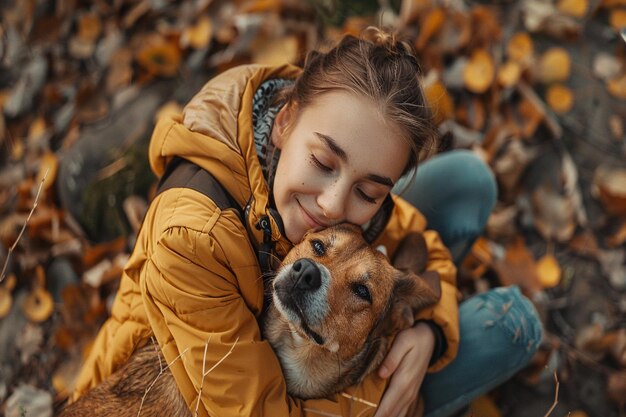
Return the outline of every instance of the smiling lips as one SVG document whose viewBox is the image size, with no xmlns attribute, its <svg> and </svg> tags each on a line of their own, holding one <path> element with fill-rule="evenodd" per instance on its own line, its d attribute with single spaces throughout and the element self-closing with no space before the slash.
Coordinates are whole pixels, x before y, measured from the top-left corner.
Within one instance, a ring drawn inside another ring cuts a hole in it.
<svg viewBox="0 0 626 417">
<path fill-rule="evenodd" d="M 314 217 L 305 209 L 304 208 L 301 203 L 297 200 L 303 215 L 303 217 L 308 226 L 312 229 L 324 227 L 330 226 L 326 224 L 321 222 Z"/>
</svg>

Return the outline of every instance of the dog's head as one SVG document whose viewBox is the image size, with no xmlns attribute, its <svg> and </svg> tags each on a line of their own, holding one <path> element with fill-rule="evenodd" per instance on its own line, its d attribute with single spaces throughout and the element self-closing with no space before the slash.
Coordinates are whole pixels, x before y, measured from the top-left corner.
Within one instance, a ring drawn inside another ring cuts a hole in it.
<svg viewBox="0 0 626 417">
<path fill-rule="evenodd" d="M 439 279 L 425 279 L 421 273 L 427 260 L 426 245 L 420 234 L 409 235 L 400 245 L 396 252 L 393 266 L 384 254 L 370 247 L 363 238 L 361 229 L 355 225 L 343 224 L 319 231 L 310 232 L 288 253 L 273 283 L 273 302 L 284 323 L 288 323 L 291 331 L 290 337 L 299 338 L 299 349 L 309 344 L 311 348 L 331 352 L 334 360 L 339 359 L 344 363 L 363 360 L 370 363 L 375 359 L 370 356 L 380 354 L 381 346 L 371 344 L 374 339 L 378 341 L 412 325 L 415 312 L 437 302 L 440 295 Z M 267 337 L 274 346 L 273 338 L 289 337 L 283 333 L 275 332 Z"/>
</svg>

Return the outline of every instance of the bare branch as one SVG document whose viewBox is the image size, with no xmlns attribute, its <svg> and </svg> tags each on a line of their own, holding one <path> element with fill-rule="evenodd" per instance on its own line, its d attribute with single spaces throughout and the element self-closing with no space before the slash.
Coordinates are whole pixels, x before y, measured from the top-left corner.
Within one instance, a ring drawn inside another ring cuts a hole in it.
<svg viewBox="0 0 626 417">
<path fill-rule="evenodd" d="M 45 181 L 47 177 L 49 170 L 48 168 L 41 180 L 39 185 L 33 206 L 20 231 L 15 241 L 8 251 L 2 271 L 0 274 L 0 284 L 5 278 L 6 268 L 7 268 L 11 254 L 15 249 L 25 230 L 27 225 L 33 214 L 38 205 L 38 201 Z"/>
<path fill-rule="evenodd" d="M 137 417 L 139 417 L 142 410 L 143 405 L 147 396 L 147 395 L 159 378 L 166 370 L 170 368 L 171 365 L 181 358 L 183 354 L 187 352 L 189 348 L 187 348 L 182 352 L 164 368 L 160 370 L 159 374 L 156 377 L 152 382 L 146 389 L 142 398 L 139 409 L 137 415 Z"/>
<path fill-rule="evenodd" d="M 204 370 L 204 365 L 206 361 L 206 355 L 208 344 L 208 340 L 205 348 L 203 366 L 203 372 L 200 389 L 198 394 L 198 398 L 194 415 L 194 417 L 197 417 L 198 413 L 199 404 L 203 387 L 204 380 L 205 376 L 211 372 L 231 354 L 239 339 L 239 336 L 235 341 L 228 352 L 214 365 L 206 372 Z M 209 340 L 210 342 L 210 337 Z"/>
<path fill-rule="evenodd" d="M 557 373 L 555 369 L 554 373 L 554 377 L 556 385 L 555 396 L 554 402 L 553 403 L 551 407 L 548 411 L 544 416 L 544 417 L 548 417 L 553 411 L 558 403 L 559 386 L 560 384 L 558 380 Z"/>
</svg>

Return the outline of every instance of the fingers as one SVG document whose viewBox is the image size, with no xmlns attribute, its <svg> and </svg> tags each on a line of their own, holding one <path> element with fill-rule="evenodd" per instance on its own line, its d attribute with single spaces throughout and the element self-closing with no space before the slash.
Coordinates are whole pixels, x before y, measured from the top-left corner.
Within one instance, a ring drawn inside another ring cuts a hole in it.
<svg viewBox="0 0 626 417">
<path fill-rule="evenodd" d="M 411 348 L 411 346 L 407 346 L 407 339 L 402 332 L 399 333 L 382 363 L 378 372 L 379 377 L 385 379 L 392 375 L 396 370 L 404 357 Z"/>
</svg>

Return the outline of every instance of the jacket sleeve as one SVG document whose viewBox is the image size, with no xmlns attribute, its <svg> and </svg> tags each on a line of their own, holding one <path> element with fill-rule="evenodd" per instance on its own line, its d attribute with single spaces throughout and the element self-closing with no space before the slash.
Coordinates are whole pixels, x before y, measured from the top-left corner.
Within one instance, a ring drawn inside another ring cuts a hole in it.
<svg viewBox="0 0 626 417">
<path fill-rule="evenodd" d="M 428 250 L 428 261 L 425 269 L 438 272 L 441 282 L 441 288 L 442 292 L 440 301 L 432 307 L 424 309 L 418 313 L 415 320 L 426 320 L 435 323 L 441 330 L 445 339 L 446 348 L 442 355 L 429 368 L 429 372 L 434 372 L 443 368 L 455 358 L 458 350 L 459 338 L 458 305 L 456 278 L 457 271 L 449 252 L 441 240 L 437 232 L 426 228 L 426 220 L 418 210 L 400 197 L 394 196 L 395 207 L 383 236 L 376 244 L 382 244 L 387 247 L 389 253 L 393 254 L 400 240 L 410 232 L 420 232 L 424 236 Z"/>
<path fill-rule="evenodd" d="M 245 296 L 250 285 L 258 285 L 261 279 L 255 259 L 245 261 L 242 257 L 249 253 L 250 244 L 241 234 L 241 224 L 221 219 L 207 230 L 194 230 L 183 226 L 169 227 L 160 238 L 141 278 L 141 289 L 148 319 L 168 363 L 172 362 L 171 369 L 182 394 L 193 413 L 201 391 L 198 415 L 227 417 L 242 416 L 291 416 L 329 414 L 346 416 L 351 403 L 341 394 L 331 399 L 303 401 L 289 397 L 279 363 L 269 344 L 262 339 L 254 305 Z M 367 380 L 360 396 L 371 398 L 381 394 L 385 386 L 379 381 Z M 357 402 L 357 408 L 364 406 Z"/>
</svg>

